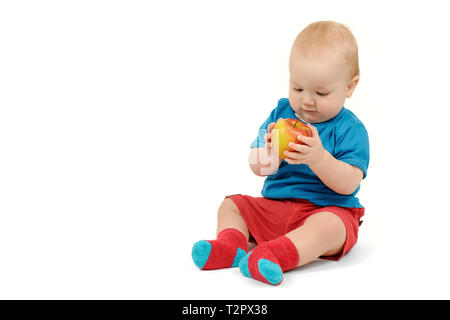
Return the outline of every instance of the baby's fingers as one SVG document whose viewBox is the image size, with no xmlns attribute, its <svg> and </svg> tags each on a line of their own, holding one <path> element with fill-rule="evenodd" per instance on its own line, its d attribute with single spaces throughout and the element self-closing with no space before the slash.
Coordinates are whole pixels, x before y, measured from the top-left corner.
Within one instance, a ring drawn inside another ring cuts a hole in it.
<svg viewBox="0 0 450 320">
<path fill-rule="evenodd" d="M 271 136 L 270 134 L 266 134 L 264 138 L 265 138 L 266 143 L 266 147 L 267 149 L 271 149 Z"/>
<path fill-rule="evenodd" d="M 288 148 L 289 147 L 295 151 L 302 153 L 307 153 L 309 150 L 311 148 L 305 145 L 297 144 L 293 142 L 291 142 L 288 144 Z"/>
<path fill-rule="evenodd" d="M 273 129 L 275 125 L 275 122 L 273 122 L 269 124 L 268 127 L 268 133 L 270 134 Z"/>
</svg>

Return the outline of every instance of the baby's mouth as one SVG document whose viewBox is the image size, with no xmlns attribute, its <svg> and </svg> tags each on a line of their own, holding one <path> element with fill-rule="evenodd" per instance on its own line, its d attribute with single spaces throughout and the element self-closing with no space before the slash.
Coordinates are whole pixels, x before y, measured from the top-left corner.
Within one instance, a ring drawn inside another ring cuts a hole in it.
<svg viewBox="0 0 450 320">
<path fill-rule="evenodd" d="M 302 111 L 307 112 L 318 112 L 315 110 L 302 109 Z"/>
</svg>

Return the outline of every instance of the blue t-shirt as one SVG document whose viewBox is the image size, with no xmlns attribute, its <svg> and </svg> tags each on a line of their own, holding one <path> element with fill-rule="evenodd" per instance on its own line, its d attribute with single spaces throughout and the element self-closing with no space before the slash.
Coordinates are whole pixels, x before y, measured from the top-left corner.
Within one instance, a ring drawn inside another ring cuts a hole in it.
<svg viewBox="0 0 450 320">
<path fill-rule="evenodd" d="M 292 165 L 283 160 L 278 171 L 266 177 L 261 194 L 264 198 L 285 199 L 292 198 L 305 199 L 319 206 L 335 206 L 359 208 L 363 207 L 356 196 L 360 186 L 350 195 L 338 194 L 325 185 L 306 164 Z M 369 143 L 368 134 L 362 122 L 349 110 L 344 107 L 335 117 L 325 122 L 312 124 L 318 131 L 323 147 L 335 158 L 361 169 L 363 173 L 363 180 L 366 176 L 369 162 Z M 277 107 L 270 114 L 266 121 L 261 125 L 258 136 L 251 144 L 252 148 L 265 146 L 264 136 L 267 132 L 268 125 L 272 122 L 276 122 L 279 118 L 297 118 L 294 111 L 291 107 L 287 98 L 283 98 L 278 101 Z"/>
</svg>

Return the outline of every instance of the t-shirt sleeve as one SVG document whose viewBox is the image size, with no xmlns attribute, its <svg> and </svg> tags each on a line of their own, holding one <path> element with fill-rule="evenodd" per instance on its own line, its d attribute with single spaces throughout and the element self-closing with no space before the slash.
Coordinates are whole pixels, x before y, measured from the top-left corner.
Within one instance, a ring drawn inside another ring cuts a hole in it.
<svg viewBox="0 0 450 320">
<path fill-rule="evenodd" d="M 369 140 L 367 130 L 361 122 L 358 122 L 351 124 L 342 130 L 337 130 L 336 135 L 336 142 L 334 152 L 334 157 L 339 160 L 360 168 L 363 173 L 363 180 L 366 176 L 370 158 L 369 149 Z"/>
<path fill-rule="evenodd" d="M 264 137 L 267 132 L 268 125 L 273 122 L 276 122 L 276 112 L 277 108 L 274 108 L 268 117 L 262 124 L 259 129 L 258 135 L 253 141 L 250 146 L 252 148 L 258 148 L 265 147 L 266 142 L 265 141 Z"/>
</svg>

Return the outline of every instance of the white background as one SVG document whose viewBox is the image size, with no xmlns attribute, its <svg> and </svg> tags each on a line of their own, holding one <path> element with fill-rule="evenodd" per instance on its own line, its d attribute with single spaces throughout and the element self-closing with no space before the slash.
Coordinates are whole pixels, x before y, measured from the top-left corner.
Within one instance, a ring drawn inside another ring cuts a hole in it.
<svg viewBox="0 0 450 320">
<path fill-rule="evenodd" d="M 0 299 L 343 299 L 450 298 L 449 217 L 447 183 L 450 178 L 447 165 L 450 53 L 447 40 L 450 22 L 442 1 L 392 1 L 369 3 L 358 1 L 2 1 L 0 5 Z M 264 179 L 253 175 L 247 165 L 249 146 L 267 115 L 288 92 L 288 56 L 293 39 L 307 24 L 319 20 L 334 20 L 348 25 L 359 42 L 361 81 L 353 97 L 345 103 L 367 125 L 371 144 L 371 164 L 358 196 L 367 210 L 357 246 L 339 262 L 319 260 L 305 267 L 286 273 L 283 283 L 275 288 L 244 277 L 236 269 L 202 272 L 195 267 L 190 256 L 193 242 L 215 237 L 217 209 L 225 194 L 242 193 L 259 196 Z"/>
</svg>

